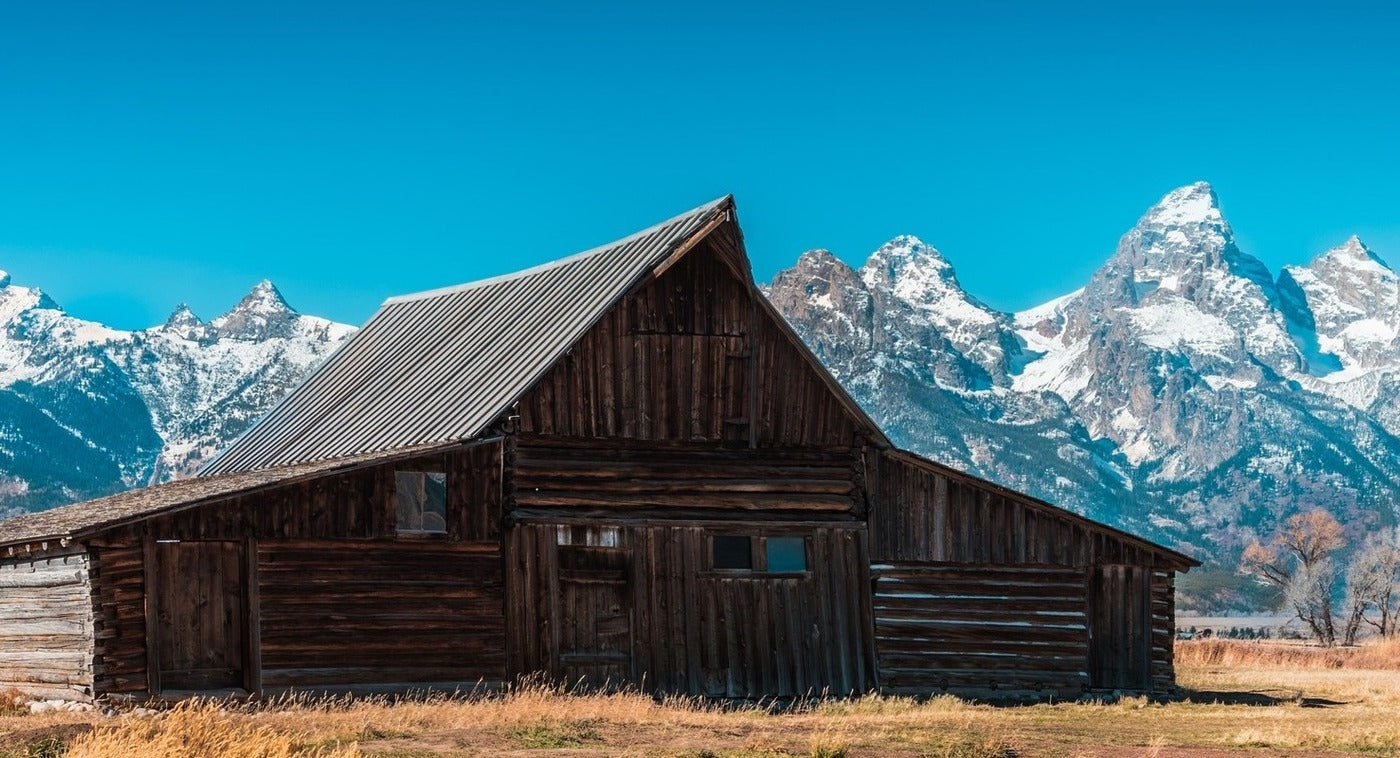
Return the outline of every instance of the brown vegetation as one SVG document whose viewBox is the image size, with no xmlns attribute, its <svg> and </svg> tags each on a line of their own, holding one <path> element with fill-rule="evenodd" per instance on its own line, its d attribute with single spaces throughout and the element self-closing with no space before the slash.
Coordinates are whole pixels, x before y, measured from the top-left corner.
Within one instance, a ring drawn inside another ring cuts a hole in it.
<svg viewBox="0 0 1400 758">
<path fill-rule="evenodd" d="M 1284 642 L 1211 639 L 1176 642 L 1175 657 L 1178 665 L 1197 666 L 1262 667 L 1283 667 L 1309 669 L 1339 669 L 1400 670 L 1400 638 L 1392 637 L 1367 644 L 1348 647 L 1321 647 Z"/>
<path fill-rule="evenodd" d="M 0 716 L 17 715 L 27 712 L 30 699 L 18 690 L 12 687 L 4 690 L 0 690 Z"/>
<path fill-rule="evenodd" d="M 387 758 L 482 755 L 812 756 L 979 757 L 1034 756 L 1218 756 L 1267 753 L 1307 756 L 1400 754 L 1400 726 L 1392 716 L 1400 707 L 1400 683 L 1394 643 L 1350 650 L 1213 641 L 1181 644 L 1181 655 L 1196 662 L 1181 665 L 1182 700 L 1159 704 L 1143 698 L 1007 707 L 973 704 L 946 695 L 923 701 L 893 697 L 828 700 L 779 709 L 766 704 L 732 705 L 682 698 L 660 701 L 634 693 L 578 695 L 547 687 L 525 687 L 503 695 L 399 700 L 287 700 L 254 706 L 193 702 L 162 715 L 53 714 L 0 717 L 0 756 L 95 758 L 136 755 L 175 758 L 212 755 L 278 758 L 337 758 L 360 755 Z M 1338 654 L 1346 666 L 1386 666 L 1386 670 L 1328 667 Z"/>
</svg>

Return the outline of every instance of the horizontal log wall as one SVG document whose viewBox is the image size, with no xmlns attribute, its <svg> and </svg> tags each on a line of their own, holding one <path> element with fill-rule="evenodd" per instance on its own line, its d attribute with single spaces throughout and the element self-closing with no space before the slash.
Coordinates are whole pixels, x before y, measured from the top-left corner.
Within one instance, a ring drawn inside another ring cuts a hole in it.
<svg viewBox="0 0 1400 758">
<path fill-rule="evenodd" d="M 1086 624 L 1086 578 L 1083 570 L 1062 567 L 909 563 L 873 566 L 875 642 L 881 689 L 894 693 L 967 692 L 974 694 L 1029 694 L 1078 695 L 1088 684 L 1088 632 Z"/>
<path fill-rule="evenodd" d="M 1176 633 L 1174 615 L 1174 572 L 1157 570 L 1151 574 L 1151 666 L 1152 688 L 1153 692 L 1168 692 L 1176 688 L 1174 672 L 1174 642 Z"/>
<path fill-rule="evenodd" d="M 830 450 L 728 449 L 716 445 L 693 444 L 665 447 L 632 443 L 624 440 L 577 440 L 521 435 L 513 450 L 512 478 L 505 497 L 516 508 L 654 508 L 672 512 L 682 509 L 732 509 L 753 512 L 852 512 L 864 505 L 859 490 L 859 459 L 850 448 Z"/>
<path fill-rule="evenodd" d="M 260 598 L 262 677 L 264 687 L 385 683 L 502 681 L 505 677 L 505 635 L 501 557 L 498 543 L 423 542 L 416 544 L 283 541 L 258 544 L 258 594 Z"/>
<path fill-rule="evenodd" d="M 94 589 L 96 645 L 95 650 L 96 694 L 141 698 L 148 690 L 146 647 L 144 550 L 138 542 L 136 545 L 92 547 L 92 581 Z"/>
<path fill-rule="evenodd" d="M 369 539 L 391 537 L 395 534 L 393 496 L 396 470 L 438 470 L 448 474 L 448 537 L 453 540 L 476 541 L 497 539 L 500 521 L 501 446 L 498 441 L 443 454 L 424 456 L 265 489 L 158 517 L 125 528 L 110 530 L 97 539 L 99 544 L 138 544 L 147 531 L 160 539 L 217 540 L 242 538 L 251 535 L 261 539 Z"/>
<path fill-rule="evenodd" d="M 628 295 L 590 330 L 519 403 L 520 429 L 526 433 L 571 437 L 679 441 L 726 441 L 736 445 L 851 446 L 857 430 L 853 419 L 814 367 L 755 299 L 756 295 L 733 268 L 734 255 L 719 250 L 729 242 L 718 233 L 657 278 Z"/>
<path fill-rule="evenodd" d="M 607 522 L 593 528 L 618 529 L 618 543 L 630 551 L 631 577 L 627 594 L 632 600 L 632 681 L 656 692 L 732 697 L 790 696 L 827 691 L 834 693 L 863 692 L 874 685 L 874 663 L 868 637 L 870 617 L 862 530 L 856 527 L 729 522 L 712 525 L 672 525 Z M 565 671 L 556 654 L 560 627 L 572 621 L 559 617 L 557 543 L 560 537 L 556 524 L 516 524 L 507 534 L 507 561 L 510 573 L 507 608 L 513 633 L 511 668 L 516 673 L 542 671 L 557 677 Z M 810 570 L 804 575 L 735 575 L 709 571 L 709 534 L 716 530 L 729 534 L 807 536 Z"/>
<path fill-rule="evenodd" d="M 31 696 L 87 700 L 93 695 L 93 610 L 88 557 L 84 552 L 28 558 L 10 558 L 0 561 L 0 691 L 15 688 Z"/>
</svg>

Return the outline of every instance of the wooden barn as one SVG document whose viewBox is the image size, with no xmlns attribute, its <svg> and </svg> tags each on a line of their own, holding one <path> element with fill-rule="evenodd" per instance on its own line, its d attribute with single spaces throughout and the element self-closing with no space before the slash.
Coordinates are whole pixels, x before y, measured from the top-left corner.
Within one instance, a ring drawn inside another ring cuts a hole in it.
<svg viewBox="0 0 1400 758">
<path fill-rule="evenodd" d="M 1163 693 L 1173 687 L 1173 574 L 1198 564 L 1185 555 L 897 449 L 808 351 L 754 285 L 731 198 L 723 198 L 614 243 L 519 274 L 389 300 L 339 352 L 194 478 L 0 522 L 0 687 L 72 699 L 298 690 L 365 691 L 504 683 L 530 673 L 591 685 L 635 684 L 650 691 L 739 698 L 871 691 L 1069 698 L 1094 689 Z"/>
</svg>

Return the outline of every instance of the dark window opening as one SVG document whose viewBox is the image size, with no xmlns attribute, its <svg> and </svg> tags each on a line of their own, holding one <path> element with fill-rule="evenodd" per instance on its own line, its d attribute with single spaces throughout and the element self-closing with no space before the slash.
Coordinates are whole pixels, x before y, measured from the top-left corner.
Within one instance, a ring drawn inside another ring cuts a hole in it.
<svg viewBox="0 0 1400 758">
<path fill-rule="evenodd" d="M 714 535 L 713 540 L 713 569 L 732 569 L 751 570 L 753 566 L 753 559 L 750 536 Z"/>
<path fill-rule="evenodd" d="M 807 536 L 734 535 L 712 534 L 711 539 L 712 558 L 710 569 L 747 572 L 760 576 L 767 574 L 802 574 L 808 572 Z"/>
<path fill-rule="evenodd" d="M 766 542 L 766 555 L 767 563 L 766 570 L 773 573 L 792 572 L 803 572 L 807 571 L 806 550 L 806 539 L 802 537 L 767 537 Z"/>
<path fill-rule="evenodd" d="M 418 533 L 437 534 L 446 533 L 446 474 L 442 472 L 397 471 L 395 482 L 396 530 L 400 533 Z"/>
</svg>

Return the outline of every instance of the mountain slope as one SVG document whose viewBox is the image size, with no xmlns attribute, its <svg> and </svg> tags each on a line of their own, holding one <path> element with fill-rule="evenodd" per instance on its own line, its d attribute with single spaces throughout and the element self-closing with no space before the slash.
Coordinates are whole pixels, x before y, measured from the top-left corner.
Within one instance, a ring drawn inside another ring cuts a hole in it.
<svg viewBox="0 0 1400 758">
<path fill-rule="evenodd" d="M 961 290 L 945 257 L 912 237 L 897 237 L 874 254 L 857 275 L 827 251 L 812 251 L 774 279 L 768 293 L 778 307 L 891 436 L 927 456 L 1204 555 L 1226 555 L 1297 510 L 1317 505 L 1331 509 L 1356 531 L 1395 520 L 1400 494 L 1400 441 L 1395 438 L 1400 380 L 1395 275 L 1356 239 L 1324 255 L 1304 270 L 1291 266 L 1276 280 L 1259 260 L 1240 250 L 1210 185 L 1199 183 L 1176 189 L 1147 211 L 1081 290 L 1016 315 L 995 312 Z"/>
<path fill-rule="evenodd" d="M 70 316 L 39 290 L 15 285 L 0 273 L 0 465 L 0 513 L 42 508 L 188 474 L 219 446 L 232 439 L 349 336 L 353 328 L 294 312 L 270 282 L 261 282 L 231 310 L 206 324 L 185 306 L 178 307 L 164 325 L 140 331 L 120 331 Z"/>
</svg>

